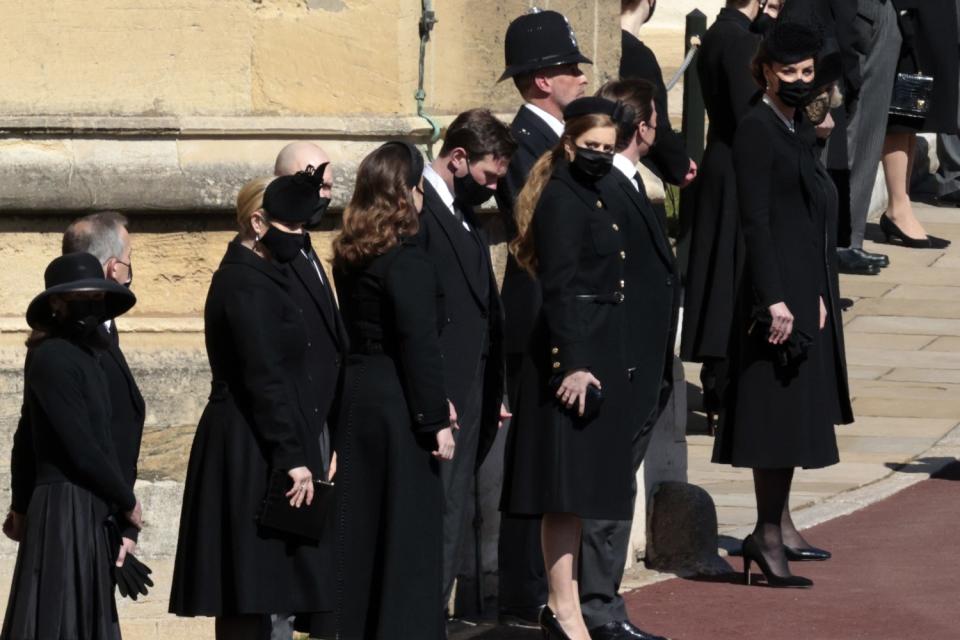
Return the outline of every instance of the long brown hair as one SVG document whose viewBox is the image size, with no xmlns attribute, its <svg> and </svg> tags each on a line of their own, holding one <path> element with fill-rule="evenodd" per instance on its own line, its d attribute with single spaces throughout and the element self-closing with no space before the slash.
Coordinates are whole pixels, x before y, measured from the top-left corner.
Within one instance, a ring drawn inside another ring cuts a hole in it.
<svg viewBox="0 0 960 640">
<path fill-rule="evenodd" d="M 510 244 L 510 250 L 519 264 L 529 272 L 534 275 L 537 267 L 537 258 L 532 229 L 533 217 L 540 198 L 557 164 L 566 157 L 565 142 L 575 147 L 575 140 L 591 129 L 599 127 L 607 127 L 616 128 L 616 124 L 609 116 L 600 114 L 589 114 L 566 120 L 563 135 L 559 143 L 552 149 L 541 156 L 532 168 L 524 186 L 517 198 L 514 208 L 515 219 L 518 227 L 518 235 Z"/>
<path fill-rule="evenodd" d="M 387 144 L 368 155 L 359 166 L 353 195 L 343 214 L 341 231 L 333 241 L 334 263 L 340 266 L 361 264 L 390 250 L 403 238 L 416 234 L 419 228 L 419 217 L 406 182 L 412 168 L 410 153 L 403 145 Z"/>
</svg>

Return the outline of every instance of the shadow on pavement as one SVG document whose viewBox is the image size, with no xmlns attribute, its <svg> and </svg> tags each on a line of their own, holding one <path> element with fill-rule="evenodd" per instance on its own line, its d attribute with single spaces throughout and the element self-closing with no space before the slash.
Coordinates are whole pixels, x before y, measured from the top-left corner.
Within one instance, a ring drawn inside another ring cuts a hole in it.
<svg viewBox="0 0 960 640">
<path fill-rule="evenodd" d="M 956 458 L 942 457 L 924 457 L 905 464 L 888 462 L 884 465 L 889 469 L 902 473 L 919 473 L 928 474 L 935 478 L 954 480 L 960 480 L 960 462 Z"/>
</svg>

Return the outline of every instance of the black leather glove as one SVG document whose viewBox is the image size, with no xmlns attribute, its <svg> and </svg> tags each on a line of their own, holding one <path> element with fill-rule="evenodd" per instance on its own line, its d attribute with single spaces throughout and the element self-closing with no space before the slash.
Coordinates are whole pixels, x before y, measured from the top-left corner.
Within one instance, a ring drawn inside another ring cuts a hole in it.
<svg viewBox="0 0 960 640">
<path fill-rule="evenodd" d="M 153 587 L 154 583 L 150 577 L 152 570 L 129 552 L 125 557 L 124 564 L 120 567 L 114 566 L 113 571 L 114 578 L 121 596 L 126 597 L 136 601 L 139 595 L 148 595 L 148 587 Z"/>
</svg>

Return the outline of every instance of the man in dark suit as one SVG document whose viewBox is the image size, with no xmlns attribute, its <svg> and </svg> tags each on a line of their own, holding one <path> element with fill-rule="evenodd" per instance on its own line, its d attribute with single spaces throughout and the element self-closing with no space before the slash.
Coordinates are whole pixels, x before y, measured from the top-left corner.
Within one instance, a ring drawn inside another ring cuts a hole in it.
<svg viewBox="0 0 960 640">
<path fill-rule="evenodd" d="M 557 145 L 563 132 L 563 110 L 570 102 L 584 95 L 587 80 L 579 65 L 593 63 L 580 52 L 574 31 L 565 17 L 554 11 L 535 11 L 519 17 L 509 25 L 505 39 L 505 70 L 500 80 L 511 78 L 524 101 L 511 125 L 511 132 L 518 145 L 505 177 L 498 185 L 496 199 L 503 218 L 508 242 L 517 236 L 517 226 L 513 216 L 513 205 L 535 163 L 543 154 Z M 504 513 L 501 518 L 498 564 L 500 620 L 502 624 L 538 628 L 539 609 L 546 603 L 547 590 L 540 544 L 540 518 L 522 517 Z M 540 309 L 540 293 L 537 282 L 509 255 L 501 292 L 506 322 L 507 395 L 514 403 L 520 365 Z"/>
<path fill-rule="evenodd" d="M 111 433 L 121 471 L 131 490 L 135 484 L 145 415 L 145 404 L 136 382 L 120 347 L 116 323 L 111 320 L 100 327 L 100 336 L 106 355 L 100 361 L 108 381 L 111 407 Z M 117 212 L 102 212 L 86 216 L 73 222 L 64 233 L 62 244 L 62 254 L 82 252 L 93 254 L 100 261 L 107 279 L 129 287 L 133 278 L 131 244 L 126 217 Z M 35 470 L 30 463 L 32 456 L 19 453 L 32 451 L 32 428 L 23 411 L 14 436 L 17 464 L 12 466 L 12 506 L 3 530 L 16 541 L 22 533 L 23 519 L 34 487 Z M 122 565 L 127 554 L 135 550 L 139 531 L 130 525 L 121 531 L 123 542 L 116 561 L 118 566 Z"/>
<path fill-rule="evenodd" d="M 620 79 L 639 78 L 650 82 L 656 87 L 657 131 L 657 144 L 643 160 L 644 164 L 664 181 L 682 188 L 690 184 L 697 175 L 697 163 L 687 155 L 685 143 L 681 135 L 673 130 L 669 117 L 668 104 L 668 95 L 661 68 L 653 51 L 639 39 L 640 29 L 652 18 L 656 5 L 656 0 L 621 0 L 621 38 L 622 48 L 619 69 Z"/>
<path fill-rule="evenodd" d="M 624 261 L 624 299 L 630 332 L 628 340 L 632 405 L 628 414 L 634 422 L 633 460 L 635 472 L 639 469 L 649 444 L 654 426 L 670 395 L 673 377 L 673 351 L 680 297 L 680 286 L 675 259 L 663 221 L 650 204 L 636 166 L 659 142 L 658 113 L 655 107 L 656 88 L 645 80 L 634 79 L 607 82 L 597 95 L 632 108 L 634 115 L 633 122 L 620 128 L 613 170 L 600 182 L 601 192 L 624 232 L 625 246 L 620 258 Z M 630 622 L 619 590 L 627 556 L 632 520 L 617 521 L 583 520 L 579 584 L 583 616 L 593 640 L 652 639 L 660 638 L 641 630 Z"/>
<path fill-rule="evenodd" d="M 417 241 L 435 263 L 443 292 L 447 319 L 441 335 L 447 393 L 458 414 L 457 451 L 452 462 L 440 466 L 445 498 L 444 523 L 444 577 L 442 606 L 446 606 L 460 570 L 459 561 L 465 535 L 476 470 L 486 455 L 502 422 L 508 415 L 502 403 L 504 382 L 503 313 L 486 238 L 473 209 L 491 199 L 499 182 L 503 179 L 516 146 L 508 128 L 486 109 L 474 109 L 461 114 L 449 125 L 439 156 L 424 168 L 424 201 Z"/>
<path fill-rule="evenodd" d="M 300 255 L 291 262 L 291 267 L 306 290 L 310 291 L 313 301 L 322 312 L 323 324 L 312 328 L 321 352 L 320 362 L 329 363 L 316 375 L 311 374 L 316 380 L 321 407 L 331 407 L 330 414 L 334 412 L 339 389 L 342 357 L 346 352 L 348 341 L 332 288 L 321 261 L 309 241 L 307 233 L 308 240 Z M 333 174 L 328 155 L 319 146 L 307 141 L 294 141 L 282 148 L 275 161 L 274 172 L 275 176 L 288 176 L 305 171 L 313 173 L 320 172 L 317 206 L 313 216 L 304 226 L 311 231 L 321 228 L 332 194 Z M 271 640 L 289 640 L 293 633 L 293 622 L 290 614 L 284 612 L 271 615 Z M 328 476 L 336 473 L 336 456 L 331 451 L 329 429 L 324 429 L 321 444 L 324 460 L 332 458 L 329 469 L 325 470 Z M 301 293 L 305 290 L 298 288 Z"/>
</svg>

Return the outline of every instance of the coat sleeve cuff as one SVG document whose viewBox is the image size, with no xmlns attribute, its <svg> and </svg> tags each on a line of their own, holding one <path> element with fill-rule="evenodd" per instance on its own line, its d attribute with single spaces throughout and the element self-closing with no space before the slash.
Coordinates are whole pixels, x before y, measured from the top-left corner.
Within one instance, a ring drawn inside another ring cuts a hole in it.
<svg viewBox="0 0 960 640">
<path fill-rule="evenodd" d="M 449 407 L 445 406 L 443 407 L 428 411 L 418 411 L 413 414 L 413 427 L 415 432 L 420 433 L 433 433 L 450 426 Z"/>
<path fill-rule="evenodd" d="M 273 453 L 272 458 L 272 465 L 274 469 L 290 470 L 295 468 L 307 466 L 305 455 L 298 449 L 296 450 L 278 450 Z"/>
<path fill-rule="evenodd" d="M 556 374 L 578 369 L 590 369 L 593 359 L 589 349 L 583 343 L 572 343 L 560 344 L 554 343 L 550 348 L 550 359 L 552 371 Z"/>
</svg>

